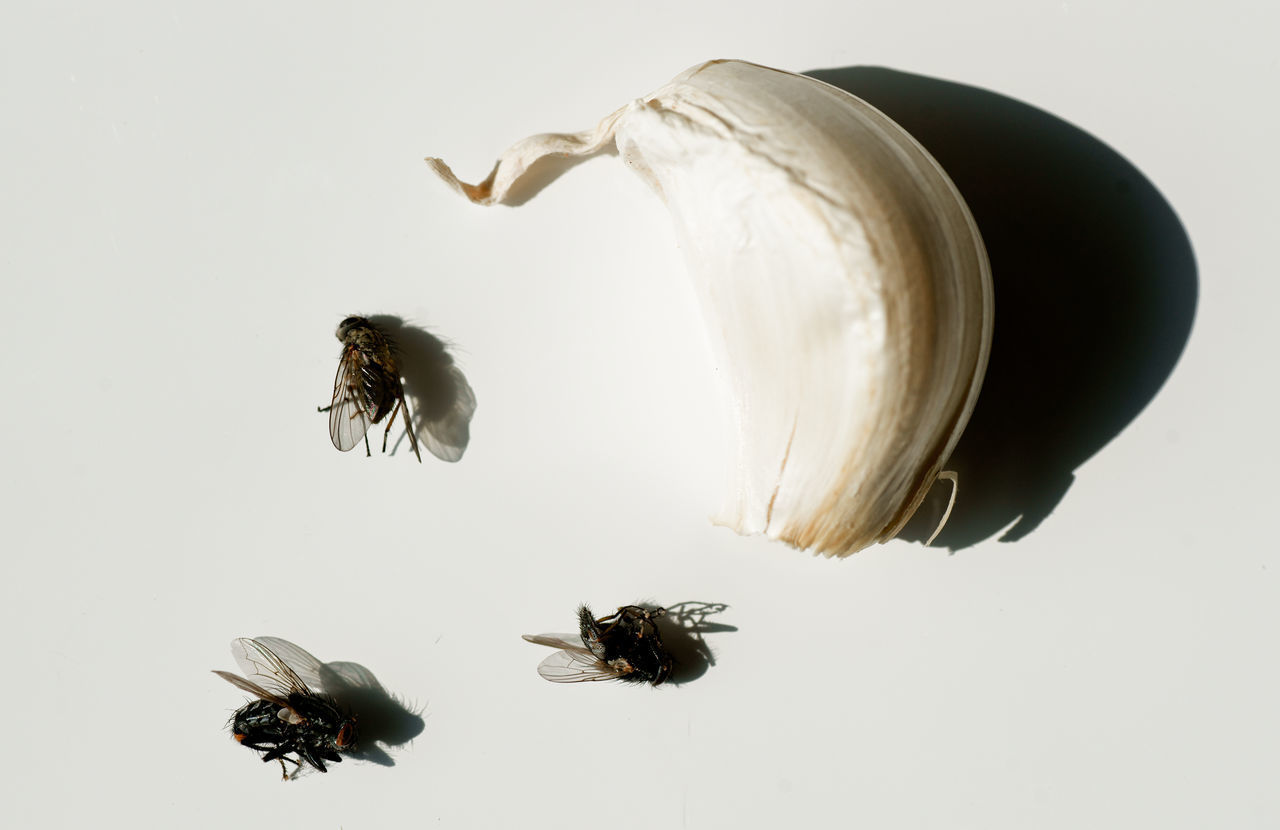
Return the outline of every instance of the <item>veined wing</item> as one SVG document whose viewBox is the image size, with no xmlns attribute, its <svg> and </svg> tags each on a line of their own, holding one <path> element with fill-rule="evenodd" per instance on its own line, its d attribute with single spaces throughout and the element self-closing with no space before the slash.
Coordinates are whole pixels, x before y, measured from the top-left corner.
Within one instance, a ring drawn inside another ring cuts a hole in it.
<svg viewBox="0 0 1280 830">
<path fill-rule="evenodd" d="M 619 674 L 581 645 L 580 639 L 566 634 L 543 634 L 541 635 L 523 635 L 523 639 L 533 643 L 561 649 L 544 659 L 539 665 L 537 670 L 540 676 L 549 681 L 560 683 L 590 682 L 617 679 Z"/>
<path fill-rule="evenodd" d="M 256 639 L 238 638 L 231 645 L 233 655 L 250 683 L 259 686 L 280 698 L 287 700 L 290 694 L 311 694 L 311 690 L 298 674 L 268 647 Z"/>
<path fill-rule="evenodd" d="M 339 362 L 330 409 L 329 424 L 331 439 L 335 447 L 341 451 L 349 451 L 362 441 L 371 424 L 361 380 L 364 369 L 365 358 L 357 348 L 345 348 Z"/>
</svg>

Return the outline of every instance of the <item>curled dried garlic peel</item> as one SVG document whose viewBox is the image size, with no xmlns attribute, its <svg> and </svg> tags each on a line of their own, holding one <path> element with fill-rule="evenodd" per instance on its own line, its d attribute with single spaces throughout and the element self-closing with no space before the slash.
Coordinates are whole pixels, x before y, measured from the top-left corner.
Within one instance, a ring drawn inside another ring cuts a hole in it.
<svg viewBox="0 0 1280 830">
<path fill-rule="evenodd" d="M 725 501 L 713 520 L 743 533 L 761 533 L 827 556 L 842 556 L 896 536 L 938 478 L 972 411 L 987 363 L 992 327 L 992 292 L 988 261 L 976 226 L 957 190 L 935 161 L 905 131 L 863 101 L 816 79 L 738 61 L 712 61 L 688 70 L 655 93 L 615 111 L 590 132 L 536 135 L 509 148 L 482 184 L 463 184 L 439 159 L 427 159 L 433 170 L 468 198 L 480 204 L 519 203 L 553 165 L 595 154 L 612 147 L 663 198 L 670 210 L 721 366 L 728 370 L 739 445 Z"/>
</svg>

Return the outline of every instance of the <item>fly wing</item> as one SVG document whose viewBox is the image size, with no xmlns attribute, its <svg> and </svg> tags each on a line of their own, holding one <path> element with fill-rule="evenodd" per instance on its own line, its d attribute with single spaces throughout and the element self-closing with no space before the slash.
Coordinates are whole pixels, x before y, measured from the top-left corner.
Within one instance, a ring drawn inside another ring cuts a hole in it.
<svg viewBox="0 0 1280 830">
<path fill-rule="evenodd" d="M 522 635 L 527 642 L 561 649 L 544 659 L 538 666 L 538 674 L 550 682 L 566 683 L 600 681 L 617 679 L 619 674 L 597 658 L 581 644 L 581 638 L 567 634 L 543 634 L 539 635 Z"/>
<path fill-rule="evenodd" d="M 543 660 L 539 665 L 537 670 L 540 676 L 549 681 L 560 683 L 590 682 L 617 679 L 619 674 L 586 650 L 579 647 L 573 650 L 567 649 L 555 652 Z"/>
<path fill-rule="evenodd" d="M 323 665 L 321 688 L 327 693 L 336 695 L 339 691 L 349 694 L 354 691 L 386 693 L 382 686 L 370 670 L 358 663 L 340 661 L 335 661 Z"/>
<path fill-rule="evenodd" d="M 323 691 L 325 685 L 322 680 L 323 664 L 309 652 L 297 645 L 281 638 L 264 636 L 255 638 L 253 641 L 269 650 L 280 662 L 293 671 L 296 677 L 310 690 Z"/>
<path fill-rule="evenodd" d="M 248 680 L 225 671 L 212 670 L 216 674 L 238 688 L 258 698 L 268 701 L 286 708 L 291 708 L 288 703 L 277 695 Z"/>
<path fill-rule="evenodd" d="M 575 635 L 565 634 L 542 634 L 538 635 L 522 635 L 522 639 L 532 643 L 559 649 L 574 649 L 583 650 L 581 639 Z"/>
<path fill-rule="evenodd" d="M 362 441 L 371 423 L 361 386 L 364 358 L 356 348 L 345 348 L 341 357 L 335 380 L 329 423 L 331 439 L 336 448 L 344 452 L 349 451 Z"/>
<path fill-rule="evenodd" d="M 280 719 L 293 724 L 305 722 L 304 716 L 286 700 L 248 680 L 221 670 L 213 670 L 214 673 L 226 680 L 236 687 L 253 695 L 281 707 L 278 713 Z"/>
<path fill-rule="evenodd" d="M 354 689 L 369 690 L 382 690 L 381 684 L 370 671 L 361 664 L 341 661 L 324 663 L 303 648 L 280 637 L 256 637 L 255 642 L 265 646 L 300 678 L 311 690 L 333 695 L 347 693 Z"/>
<path fill-rule="evenodd" d="M 295 671 L 291 668 L 267 646 L 258 640 L 247 638 L 238 638 L 232 642 L 231 647 L 233 655 L 244 673 L 245 677 L 251 684 L 260 686 L 280 699 L 287 699 L 291 693 L 311 694 L 311 690 Z"/>
</svg>

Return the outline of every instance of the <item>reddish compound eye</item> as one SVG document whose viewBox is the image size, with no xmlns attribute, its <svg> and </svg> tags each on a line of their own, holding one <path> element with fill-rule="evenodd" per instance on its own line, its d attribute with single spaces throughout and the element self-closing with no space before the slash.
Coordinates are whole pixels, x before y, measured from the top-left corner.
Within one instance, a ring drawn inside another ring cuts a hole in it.
<svg viewBox="0 0 1280 830">
<path fill-rule="evenodd" d="M 342 725 L 335 740 L 335 745 L 339 748 L 345 748 L 352 744 L 354 737 L 354 723 L 348 722 Z"/>
</svg>

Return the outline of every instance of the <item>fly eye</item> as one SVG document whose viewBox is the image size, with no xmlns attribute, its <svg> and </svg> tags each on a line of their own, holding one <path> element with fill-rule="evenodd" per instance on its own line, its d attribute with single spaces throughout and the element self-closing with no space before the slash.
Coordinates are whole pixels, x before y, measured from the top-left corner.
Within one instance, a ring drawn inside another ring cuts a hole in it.
<svg viewBox="0 0 1280 830">
<path fill-rule="evenodd" d="M 339 748 L 346 748 L 354 741 L 354 725 L 348 721 L 342 725 L 335 740 L 335 745 Z"/>
<path fill-rule="evenodd" d="M 336 332 L 337 339 L 343 339 L 349 331 L 353 328 L 364 325 L 367 322 L 362 318 L 353 316 L 345 319 L 338 325 Z"/>
</svg>

